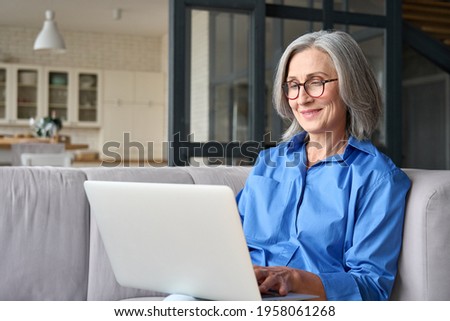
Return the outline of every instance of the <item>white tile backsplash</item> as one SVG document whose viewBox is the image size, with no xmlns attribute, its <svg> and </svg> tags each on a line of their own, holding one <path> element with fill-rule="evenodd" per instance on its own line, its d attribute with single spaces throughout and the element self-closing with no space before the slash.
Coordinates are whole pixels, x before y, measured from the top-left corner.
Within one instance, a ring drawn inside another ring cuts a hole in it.
<svg viewBox="0 0 450 321">
<path fill-rule="evenodd" d="M 168 60 L 161 56 L 163 42 L 162 38 L 127 35 L 117 35 L 97 33 L 91 33 L 61 30 L 68 50 L 63 54 L 55 54 L 33 51 L 33 44 L 39 29 L 0 26 L 0 49 L 3 55 L 8 56 L 11 62 L 23 64 L 34 64 L 48 66 L 58 66 L 82 68 L 107 69 L 138 71 L 151 71 L 158 72 L 164 70 L 163 66 Z"/>
</svg>

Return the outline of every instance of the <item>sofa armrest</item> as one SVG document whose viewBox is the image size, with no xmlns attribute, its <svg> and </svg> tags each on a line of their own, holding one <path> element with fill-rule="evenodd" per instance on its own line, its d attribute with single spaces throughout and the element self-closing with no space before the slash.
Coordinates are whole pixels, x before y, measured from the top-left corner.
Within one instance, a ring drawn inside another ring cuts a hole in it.
<svg viewBox="0 0 450 321">
<path fill-rule="evenodd" d="M 0 174 L 0 243 L 0 300 L 86 300 L 88 278 L 89 230 L 88 202 L 82 186 L 85 179 L 84 173 L 75 169 L 59 169 L 48 167 L 0 167 Z"/>
<path fill-rule="evenodd" d="M 450 171 L 405 169 L 405 173 L 409 176 L 412 182 L 412 186 L 408 195 L 403 235 L 403 243 L 399 261 L 399 270 L 391 299 L 396 300 L 450 300 L 450 202 Z"/>
</svg>

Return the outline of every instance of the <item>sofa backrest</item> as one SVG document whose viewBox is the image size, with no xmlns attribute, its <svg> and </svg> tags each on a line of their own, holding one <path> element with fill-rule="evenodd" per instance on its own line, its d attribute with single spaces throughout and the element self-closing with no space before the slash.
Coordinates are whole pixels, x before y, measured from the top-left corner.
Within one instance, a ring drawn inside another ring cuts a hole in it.
<svg viewBox="0 0 450 321">
<path fill-rule="evenodd" d="M 86 169 L 38 167 L 0 167 L 0 257 L 0 300 L 115 300 L 162 294 L 154 292 L 121 287 L 115 279 L 94 220 L 90 216 L 90 210 L 83 186 L 84 180 L 112 180 L 146 182 L 165 182 L 189 184 L 224 184 L 230 186 L 236 194 L 243 187 L 251 167 L 222 167 L 212 168 L 198 167 L 158 168 L 90 168 Z M 404 169 L 413 183 L 407 201 L 402 249 L 399 261 L 399 269 L 391 300 L 450 300 L 450 198 L 450 171 Z"/>
</svg>

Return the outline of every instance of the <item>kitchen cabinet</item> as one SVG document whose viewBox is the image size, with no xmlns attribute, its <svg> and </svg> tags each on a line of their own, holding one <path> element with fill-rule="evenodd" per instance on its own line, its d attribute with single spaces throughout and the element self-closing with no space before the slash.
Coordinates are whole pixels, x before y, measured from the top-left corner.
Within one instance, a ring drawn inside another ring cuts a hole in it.
<svg viewBox="0 0 450 321">
<path fill-rule="evenodd" d="M 110 157 L 114 153 L 122 160 L 153 160 L 160 161 L 163 157 L 162 143 L 165 139 L 165 106 L 164 77 L 163 73 L 147 72 L 113 71 L 104 71 L 103 127 L 102 136 L 103 146 L 109 149 L 103 151 L 103 156 Z"/>
<path fill-rule="evenodd" d="M 149 106 L 135 105 L 119 106 L 116 104 L 104 103 L 104 122 L 102 134 L 103 147 L 102 154 L 107 157 L 112 157 L 116 160 L 139 160 L 160 161 L 163 157 L 164 153 L 163 148 L 163 142 L 166 141 L 165 136 L 165 109 L 164 105 Z"/>
<path fill-rule="evenodd" d="M 44 106 L 46 106 L 46 110 L 45 115 L 60 118 L 63 122 L 67 122 L 72 119 L 69 117 L 70 111 L 70 106 L 74 106 L 74 101 L 73 92 L 70 88 L 72 84 L 73 80 L 69 69 L 46 69 L 45 76 L 45 85 Z"/>
<path fill-rule="evenodd" d="M 136 103 L 146 105 L 159 105 L 165 103 L 165 79 L 163 73 L 147 72 L 135 72 L 134 75 L 135 82 L 134 93 L 134 99 Z"/>
<path fill-rule="evenodd" d="M 98 71 L 78 70 L 75 72 L 76 76 L 76 108 L 74 117 L 78 125 L 101 125 L 101 100 L 102 96 L 101 85 L 101 73 Z"/>
<path fill-rule="evenodd" d="M 11 98 L 7 102 L 7 110 L 9 106 L 7 121 L 10 123 L 25 124 L 29 123 L 30 118 L 36 118 L 43 115 L 43 106 L 42 76 L 43 74 L 42 67 L 29 65 L 11 65 L 10 68 L 9 78 L 7 82 L 7 86 L 8 94 L 11 93 Z"/>
<path fill-rule="evenodd" d="M 65 125 L 77 127 L 90 126 L 99 126 L 101 122 L 100 116 L 101 98 L 101 72 L 94 70 L 82 70 L 71 68 L 45 68 L 45 90 L 44 104 L 46 107 L 46 115 L 55 115 L 63 120 Z"/>
<path fill-rule="evenodd" d="M 76 127 L 91 126 L 98 127 L 101 122 L 101 72 L 97 70 L 83 70 L 71 68 L 53 67 L 45 67 L 30 65 L 0 64 L 0 123 L 24 125 L 28 126 L 30 118 L 40 118 L 53 115 L 63 120 L 63 125 Z"/>
<path fill-rule="evenodd" d="M 151 72 L 111 71 L 105 71 L 104 76 L 105 80 L 104 87 L 104 102 L 109 103 L 113 103 L 119 105 L 133 104 L 134 105 L 146 105 L 148 106 L 162 104 L 165 102 L 164 87 L 164 77 L 163 73 Z"/>
</svg>

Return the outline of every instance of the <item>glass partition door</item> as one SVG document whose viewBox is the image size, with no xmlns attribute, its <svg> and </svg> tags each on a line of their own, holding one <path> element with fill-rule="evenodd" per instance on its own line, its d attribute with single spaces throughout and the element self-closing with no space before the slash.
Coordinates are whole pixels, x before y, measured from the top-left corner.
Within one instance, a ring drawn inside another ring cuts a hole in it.
<svg viewBox="0 0 450 321">
<path fill-rule="evenodd" d="M 207 164 L 218 163 L 223 164 L 229 162 L 230 158 L 238 158 L 256 156 L 253 150 L 248 154 L 244 147 L 258 145 L 263 139 L 265 110 L 264 67 L 264 50 L 257 50 L 264 42 L 264 1 L 245 0 L 235 1 L 218 0 L 213 2 L 198 0 L 171 1 L 169 87 L 169 165 L 196 165 L 200 161 Z"/>
</svg>

